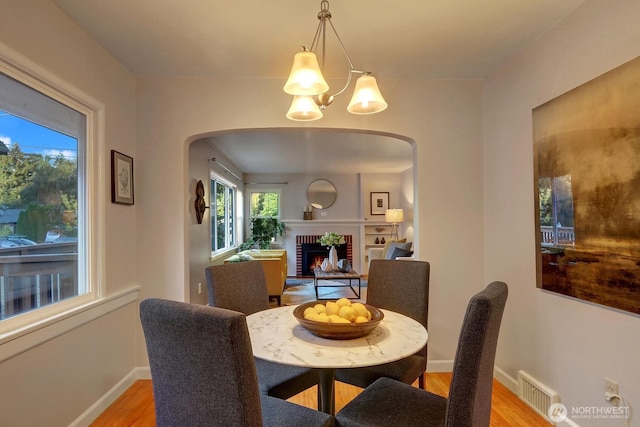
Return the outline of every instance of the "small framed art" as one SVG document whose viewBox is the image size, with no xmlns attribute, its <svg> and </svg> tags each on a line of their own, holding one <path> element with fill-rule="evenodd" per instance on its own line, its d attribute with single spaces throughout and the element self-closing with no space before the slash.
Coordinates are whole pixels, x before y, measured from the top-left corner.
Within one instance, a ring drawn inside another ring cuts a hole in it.
<svg viewBox="0 0 640 427">
<path fill-rule="evenodd" d="M 111 150 L 111 174 L 112 196 L 112 203 L 124 204 L 133 206 L 134 202 L 133 160 L 132 158 L 114 150 Z"/>
<path fill-rule="evenodd" d="M 389 192 L 371 192 L 370 197 L 371 215 L 384 215 L 389 206 Z"/>
</svg>

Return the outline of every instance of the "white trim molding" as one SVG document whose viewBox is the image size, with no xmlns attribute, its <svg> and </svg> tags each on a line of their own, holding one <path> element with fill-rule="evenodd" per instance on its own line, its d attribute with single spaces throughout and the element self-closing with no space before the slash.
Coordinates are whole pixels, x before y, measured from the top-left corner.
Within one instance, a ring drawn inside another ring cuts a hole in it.
<svg viewBox="0 0 640 427">
<path fill-rule="evenodd" d="M 134 302 L 138 301 L 139 291 L 137 286 L 122 291 L 114 295 L 93 301 L 48 318 L 7 334 L 0 337 L 0 362 L 4 361 L 89 322 Z"/>
</svg>

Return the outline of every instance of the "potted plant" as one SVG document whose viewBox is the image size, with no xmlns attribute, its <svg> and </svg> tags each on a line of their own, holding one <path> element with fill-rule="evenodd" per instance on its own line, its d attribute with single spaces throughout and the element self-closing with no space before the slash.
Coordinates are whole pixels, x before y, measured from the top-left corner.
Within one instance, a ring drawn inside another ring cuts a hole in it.
<svg viewBox="0 0 640 427">
<path fill-rule="evenodd" d="M 246 242 L 241 245 L 241 250 L 254 245 L 255 244 L 261 249 L 268 249 L 273 241 L 277 236 L 282 236 L 286 225 L 275 217 L 256 217 L 251 219 L 251 235 Z"/>
</svg>

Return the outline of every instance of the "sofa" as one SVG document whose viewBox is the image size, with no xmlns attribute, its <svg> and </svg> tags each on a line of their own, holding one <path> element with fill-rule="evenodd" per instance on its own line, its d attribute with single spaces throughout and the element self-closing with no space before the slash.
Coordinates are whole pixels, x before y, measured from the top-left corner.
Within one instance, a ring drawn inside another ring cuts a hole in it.
<svg viewBox="0 0 640 427">
<path fill-rule="evenodd" d="M 281 298 L 287 276 L 287 251 L 276 249 L 252 249 L 239 252 L 231 257 L 226 259 L 223 263 L 250 261 L 256 261 L 262 264 L 265 275 L 269 298 L 275 298 L 279 307 L 281 304 Z"/>
<path fill-rule="evenodd" d="M 368 249 L 368 265 L 370 268 L 371 261 L 375 259 L 385 259 L 408 260 L 414 260 L 413 252 L 411 250 L 412 242 L 406 242 L 406 239 L 402 239 L 397 241 L 393 240 L 387 241 L 384 247 L 376 247 Z"/>
</svg>

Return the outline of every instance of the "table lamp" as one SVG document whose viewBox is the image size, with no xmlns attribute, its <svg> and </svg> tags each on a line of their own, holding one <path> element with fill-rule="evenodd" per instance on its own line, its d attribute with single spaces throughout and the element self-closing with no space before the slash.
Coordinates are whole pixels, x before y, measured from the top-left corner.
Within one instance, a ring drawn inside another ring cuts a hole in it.
<svg viewBox="0 0 640 427">
<path fill-rule="evenodd" d="M 385 213 L 385 222 L 389 222 L 392 223 L 392 227 L 391 238 L 397 240 L 399 239 L 398 232 L 398 223 L 402 223 L 404 220 L 404 214 L 403 209 L 399 208 L 400 209 L 387 209 Z"/>
</svg>

